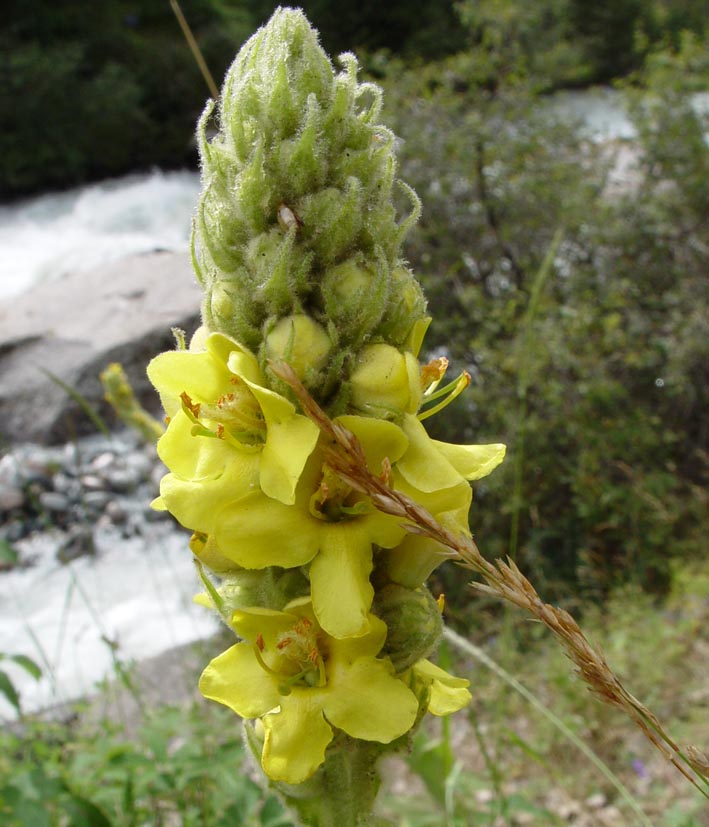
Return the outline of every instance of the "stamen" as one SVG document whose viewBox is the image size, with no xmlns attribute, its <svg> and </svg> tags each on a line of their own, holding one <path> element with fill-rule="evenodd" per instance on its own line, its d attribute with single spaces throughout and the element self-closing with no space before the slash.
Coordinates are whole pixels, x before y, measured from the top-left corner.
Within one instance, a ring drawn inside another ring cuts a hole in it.
<svg viewBox="0 0 709 827">
<path fill-rule="evenodd" d="M 437 357 L 421 367 L 421 387 L 425 395 L 434 390 L 446 373 L 449 363 L 447 357 Z"/>
<path fill-rule="evenodd" d="M 189 395 L 184 391 L 179 395 L 182 401 L 183 409 L 189 415 L 191 414 L 190 418 L 194 421 L 198 419 L 200 412 L 200 403 L 193 403 Z"/>
<path fill-rule="evenodd" d="M 451 383 L 433 394 L 425 400 L 428 402 L 444 396 L 452 385 L 452 390 L 443 400 L 433 407 L 421 412 L 417 416 L 419 421 L 423 421 L 433 415 L 439 412 L 449 405 L 464 389 L 468 387 L 471 381 L 470 375 L 466 370 L 461 375 L 455 382 Z"/>
</svg>

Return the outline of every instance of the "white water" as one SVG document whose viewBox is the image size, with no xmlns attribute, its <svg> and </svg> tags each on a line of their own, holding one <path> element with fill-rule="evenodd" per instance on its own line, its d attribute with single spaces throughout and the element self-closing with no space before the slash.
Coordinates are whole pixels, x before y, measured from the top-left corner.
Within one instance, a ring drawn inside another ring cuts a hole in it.
<svg viewBox="0 0 709 827">
<path fill-rule="evenodd" d="M 141 660 L 212 634 L 218 623 L 209 611 L 192 603 L 192 596 L 201 589 L 187 544 L 189 532 L 177 529 L 167 521 L 146 524 L 144 536 L 124 539 L 116 529 L 96 530 L 97 557 L 84 557 L 65 565 L 55 560 L 58 538 L 46 533 L 20 543 L 24 553 L 35 558 L 33 566 L 0 574 L 0 653 L 30 656 L 42 668 L 43 676 L 39 682 L 8 660 L 1 662 L 20 694 L 23 711 L 31 711 L 66 702 L 92 693 L 98 680 L 115 675 L 114 658 L 124 664 Z M 0 694 L 0 717 L 14 717 L 14 711 Z"/>
<path fill-rule="evenodd" d="M 15 295 L 40 282 L 56 280 L 66 273 L 89 270 L 129 255 L 159 250 L 182 251 L 188 248 L 191 223 L 199 190 L 199 175 L 193 172 L 163 172 L 157 170 L 147 174 L 132 175 L 55 194 L 43 195 L 9 206 L 0 206 L 0 298 Z"/>
</svg>

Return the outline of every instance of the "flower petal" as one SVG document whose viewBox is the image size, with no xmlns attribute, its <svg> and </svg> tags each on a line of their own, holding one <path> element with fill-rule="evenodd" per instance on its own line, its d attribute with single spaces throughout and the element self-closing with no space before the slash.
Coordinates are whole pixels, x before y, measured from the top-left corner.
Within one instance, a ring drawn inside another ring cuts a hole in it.
<svg viewBox="0 0 709 827">
<path fill-rule="evenodd" d="M 173 515 L 183 526 L 209 534 L 214 530 L 216 514 L 224 503 L 247 496 L 257 483 L 259 462 L 258 455 L 246 453 L 239 456 L 239 461 L 230 462 L 222 473 L 214 478 L 185 480 L 174 474 L 168 474 L 161 480 L 160 491 L 162 500 Z"/>
<path fill-rule="evenodd" d="M 262 720 L 266 732 L 262 756 L 262 765 L 269 778 L 291 784 L 300 784 L 312 775 L 324 761 L 325 751 L 333 736 L 332 729 L 324 718 L 320 702 L 320 694 L 307 689 L 294 689 L 290 695 L 282 698 L 280 710 L 265 715 Z"/>
<path fill-rule="evenodd" d="M 263 639 L 267 647 L 276 645 L 280 635 L 290 630 L 297 619 L 294 615 L 284 612 L 258 607 L 251 607 L 247 609 L 234 611 L 231 618 L 231 625 L 240 637 L 252 643 L 256 642 L 260 635 Z"/>
<path fill-rule="evenodd" d="M 431 440 L 440 452 L 464 478 L 470 481 L 479 479 L 489 474 L 503 461 L 506 451 L 506 446 L 502 444 L 468 445 L 459 445 Z"/>
<path fill-rule="evenodd" d="M 230 375 L 224 363 L 216 360 L 210 352 L 168 351 L 157 356 L 150 362 L 147 368 L 148 377 L 159 393 L 166 412 L 171 417 L 181 408 L 180 394 L 186 390 L 194 402 L 212 401 L 220 396 L 224 387 L 228 385 Z"/>
<path fill-rule="evenodd" d="M 459 710 L 468 704 L 472 697 L 467 688 L 469 684 L 469 680 L 452 676 L 444 670 L 427 660 L 421 660 L 414 665 L 412 669 L 416 677 L 429 685 L 430 695 L 428 709 L 431 713 L 437 716 L 442 716 L 450 714 Z"/>
<path fill-rule="evenodd" d="M 204 697 L 223 704 L 242 717 L 247 718 L 259 717 L 275 707 L 281 699 L 274 680 L 261 666 L 255 656 L 252 645 L 246 642 L 242 642 L 231 647 L 210 662 L 200 677 L 199 688 Z"/>
<path fill-rule="evenodd" d="M 318 530 L 320 523 L 301 508 L 282 504 L 258 491 L 222 508 L 215 520 L 215 534 L 218 546 L 222 554 L 245 568 L 259 569 L 269 566 L 296 567 L 309 562 L 318 552 Z"/>
<path fill-rule="evenodd" d="M 361 520 L 356 519 L 332 524 L 321 524 L 320 551 L 311 564 L 310 577 L 314 612 L 321 627 L 329 634 L 337 638 L 355 637 L 366 634 L 370 629 L 368 616 L 374 594 L 369 578 L 372 568 L 372 541 Z"/>
<path fill-rule="evenodd" d="M 267 438 L 263 449 L 260 476 L 261 487 L 265 494 L 285 504 L 293 504 L 295 500 L 295 490 L 306 462 L 316 445 L 319 434 L 319 428 L 306 417 L 296 414 L 294 406 L 285 398 L 274 392 L 247 381 L 262 410 L 267 427 Z"/>
<path fill-rule="evenodd" d="M 399 679 L 393 676 L 393 668 L 388 662 L 367 658 L 360 658 L 353 665 L 339 664 L 335 659 L 328 673 L 328 687 L 323 704 L 325 715 L 331 723 L 353 737 L 384 743 L 388 743 L 407 732 L 413 725 L 418 711 L 418 703 L 412 691 Z"/>
<path fill-rule="evenodd" d="M 342 425 L 352 432 L 359 440 L 364 451 L 368 466 L 375 474 L 380 472 L 384 458 L 388 458 L 392 465 L 403 456 L 408 446 L 409 442 L 401 428 L 393 423 L 385 420 L 355 415 L 344 415 L 336 418 L 336 422 Z"/>
<path fill-rule="evenodd" d="M 430 492 L 446 489 L 456 485 L 460 482 L 461 476 L 450 462 L 438 449 L 434 442 L 428 435 L 424 427 L 414 415 L 404 415 L 402 423 L 402 427 L 409 440 L 409 448 L 396 465 L 396 468 L 408 483 L 418 490 L 424 492 Z"/>
</svg>

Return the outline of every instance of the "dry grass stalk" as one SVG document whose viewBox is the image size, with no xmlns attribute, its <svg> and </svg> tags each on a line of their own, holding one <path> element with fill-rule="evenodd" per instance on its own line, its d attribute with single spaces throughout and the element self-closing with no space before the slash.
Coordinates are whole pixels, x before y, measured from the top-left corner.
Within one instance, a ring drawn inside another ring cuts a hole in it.
<svg viewBox="0 0 709 827">
<path fill-rule="evenodd" d="M 486 582 L 473 584 L 477 589 L 503 599 L 525 610 L 546 625 L 563 647 L 590 690 L 605 703 L 623 710 L 637 725 L 653 745 L 704 795 L 709 798 L 708 790 L 698 783 L 692 770 L 706 786 L 709 776 L 709 763 L 701 751 L 691 745 L 683 751 L 667 733 L 655 715 L 625 689 L 607 664 L 603 655 L 589 643 L 574 618 L 567 612 L 544 602 L 513 561 L 496 560 L 494 564 L 484 558 L 471 537 L 455 534 L 444 527 L 425 509 L 404 494 L 388 487 L 388 474 L 376 475 L 368 468 L 363 450 L 357 438 L 350 431 L 328 417 L 306 390 L 293 370 L 283 362 L 271 366 L 272 371 L 292 388 L 304 411 L 332 441 L 325 449 L 328 465 L 352 488 L 368 496 L 376 508 L 385 513 L 402 518 L 408 531 L 432 538 L 450 550 L 449 558 L 481 575 Z"/>
</svg>

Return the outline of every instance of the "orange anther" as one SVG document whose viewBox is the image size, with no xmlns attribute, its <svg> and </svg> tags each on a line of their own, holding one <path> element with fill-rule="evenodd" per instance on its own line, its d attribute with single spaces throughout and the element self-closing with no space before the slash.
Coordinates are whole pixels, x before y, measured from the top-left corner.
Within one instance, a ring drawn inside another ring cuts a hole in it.
<svg viewBox="0 0 709 827">
<path fill-rule="evenodd" d="M 261 652 L 264 651 L 265 647 L 263 636 L 259 633 L 256 637 L 256 645 Z"/>
<path fill-rule="evenodd" d="M 421 368 L 421 385 L 424 390 L 428 388 L 435 383 L 438 383 L 445 373 L 449 364 L 448 359 L 444 357 L 439 357 L 432 360 Z"/>
<path fill-rule="evenodd" d="M 180 395 L 181 400 L 187 409 L 197 418 L 199 417 L 200 409 L 200 403 L 193 403 L 190 397 L 187 393 L 183 391 Z"/>
<path fill-rule="evenodd" d="M 281 650 L 285 648 L 293 642 L 291 637 L 285 637 L 278 642 L 277 647 L 280 651 Z"/>
</svg>

